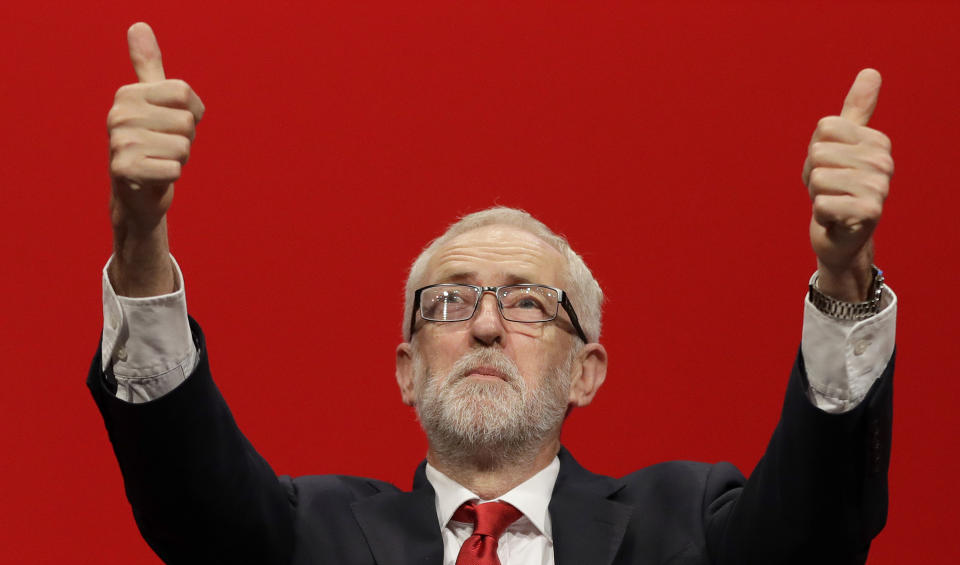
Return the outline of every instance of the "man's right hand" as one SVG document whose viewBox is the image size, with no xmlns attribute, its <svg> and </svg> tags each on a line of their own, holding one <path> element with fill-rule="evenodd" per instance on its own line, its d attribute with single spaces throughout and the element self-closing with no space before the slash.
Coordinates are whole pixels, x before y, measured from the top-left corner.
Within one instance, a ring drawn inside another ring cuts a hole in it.
<svg viewBox="0 0 960 565">
<path fill-rule="evenodd" d="M 139 82 L 122 86 L 117 92 L 107 120 L 110 143 L 110 169 L 112 189 L 110 206 L 114 235 L 114 258 L 109 272 L 116 291 L 127 296 L 148 296 L 173 291 L 173 277 L 168 252 L 165 215 L 173 199 L 173 182 L 180 177 L 182 165 L 188 160 L 196 126 L 204 112 L 203 103 L 186 82 L 165 79 L 160 50 L 152 29 L 142 21 L 131 26 L 128 31 L 129 55 Z"/>
</svg>

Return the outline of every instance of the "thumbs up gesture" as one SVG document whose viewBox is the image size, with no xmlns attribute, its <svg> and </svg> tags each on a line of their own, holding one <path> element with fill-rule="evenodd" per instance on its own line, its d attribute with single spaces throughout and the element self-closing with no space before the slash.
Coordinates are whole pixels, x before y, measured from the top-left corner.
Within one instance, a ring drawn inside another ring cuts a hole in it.
<svg viewBox="0 0 960 565">
<path fill-rule="evenodd" d="M 872 279 L 873 246 L 872 235 L 881 216 L 883 205 L 889 190 L 889 182 L 894 170 L 890 139 L 883 133 L 867 126 L 877 103 L 882 76 L 874 69 L 863 69 L 857 76 L 847 95 L 840 115 L 821 118 L 812 136 L 802 175 L 812 201 L 812 216 L 810 226 L 811 244 L 818 258 L 819 286 L 821 291 L 838 299 L 853 302 L 864 301 Z"/>
<path fill-rule="evenodd" d="M 180 80 L 166 80 L 160 50 L 152 30 L 146 23 L 136 23 L 128 29 L 129 55 L 139 82 L 123 86 L 117 91 L 107 119 L 110 148 L 110 171 L 112 182 L 111 213 L 115 229 L 122 229 L 126 232 L 145 232 L 155 229 L 164 217 L 173 197 L 173 182 L 180 177 L 182 167 L 187 161 L 198 123 L 204 112 L 204 105 L 188 84 Z"/>
</svg>

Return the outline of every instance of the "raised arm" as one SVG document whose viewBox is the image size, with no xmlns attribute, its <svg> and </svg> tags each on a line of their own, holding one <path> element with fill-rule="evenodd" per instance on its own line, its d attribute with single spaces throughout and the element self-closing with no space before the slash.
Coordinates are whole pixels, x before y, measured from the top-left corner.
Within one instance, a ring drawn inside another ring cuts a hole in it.
<svg viewBox="0 0 960 565">
<path fill-rule="evenodd" d="M 169 253 L 166 214 L 173 200 L 174 184 L 188 159 L 198 123 L 204 114 L 204 104 L 185 81 L 165 78 L 160 51 L 152 29 L 141 21 L 128 29 L 129 55 L 139 82 L 119 87 L 106 121 L 110 140 L 111 218 L 114 236 L 114 258 L 108 271 L 113 288 L 122 296 L 137 297 L 161 295 L 174 291 L 175 279 Z"/>
<path fill-rule="evenodd" d="M 804 350 L 798 357 L 789 384 L 781 416 L 765 453 L 742 490 L 721 465 L 716 467 L 707 486 L 708 543 L 714 563 L 864 563 L 872 540 L 885 524 L 887 509 L 887 470 L 889 465 L 892 412 L 893 359 L 887 354 L 877 363 L 876 374 L 860 384 L 864 395 L 838 413 L 828 413 L 813 405 L 806 396 L 814 381 Z M 848 303 L 866 303 L 874 279 L 872 235 L 879 220 L 893 170 L 889 138 L 866 125 L 876 105 L 881 77 L 874 69 L 861 70 L 849 91 L 840 115 L 821 118 L 812 138 L 802 175 L 812 201 L 810 241 L 817 257 L 819 291 L 832 299 Z M 895 312 L 887 308 L 870 320 L 845 319 L 845 310 L 823 314 L 832 323 L 852 330 L 869 323 L 877 334 Z M 803 349 L 839 348 L 838 355 L 826 354 L 826 361 L 839 362 L 842 373 L 849 364 L 843 342 L 833 343 L 827 338 L 809 344 L 805 327 Z"/>
<path fill-rule="evenodd" d="M 867 126 L 876 106 L 881 84 L 881 75 L 875 69 L 863 69 L 857 76 L 846 97 L 840 115 L 821 119 L 812 137 L 801 177 L 808 188 L 813 205 L 810 227 L 811 243 L 818 260 L 818 287 L 824 294 L 846 302 L 865 302 L 873 279 L 872 266 L 874 253 L 872 235 L 880 219 L 894 167 L 890 139 L 883 133 Z"/>
<path fill-rule="evenodd" d="M 293 489 L 288 479 L 282 483 L 239 430 L 212 379 L 199 325 L 188 326 L 183 298 L 173 295 L 177 281 L 168 248 L 166 214 L 173 200 L 174 186 L 189 155 L 197 124 L 204 112 L 204 105 L 186 82 L 165 79 L 160 51 L 150 26 L 137 22 L 128 31 L 129 54 L 139 82 L 119 88 L 109 115 L 111 193 L 111 216 L 114 235 L 114 256 L 107 269 L 111 285 L 123 302 L 120 324 L 107 317 L 101 346 L 87 379 L 89 388 L 103 416 L 124 480 L 125 492 L 144 538 L 166 563 L 287 563 L 293 547 Z M 197 364 L 181 362 L 183 339 L 196 356 Z M 116 299 L 105 288 L 105 314 Z M 195 372 L 185 379 L 188 368 Z"/>
</svg>

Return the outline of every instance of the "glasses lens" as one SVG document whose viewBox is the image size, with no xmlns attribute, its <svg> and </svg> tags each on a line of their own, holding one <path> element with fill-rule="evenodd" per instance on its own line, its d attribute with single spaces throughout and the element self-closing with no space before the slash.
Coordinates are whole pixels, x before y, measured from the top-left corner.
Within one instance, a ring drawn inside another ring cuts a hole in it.
<svg viewBox="0 0 960 565">
<path fill-rule="evenodd" d="M 541 286 L 512 286 L 500 288 L 499 299 L 502 306 L 504 317 L 508 320 L 522 322 L 536 322 L 552 320 L 556 315 L 559 302 L 558 293 L 552 288 Z"/>
<path fill-rule="evenodd" d="M 422 317 L 427 320 L 438 321 L 456 321 L 469 319 L 472 315 L 477 302 L 477 291 L 472 287 L 460 285 L 443 285 L 426 288 L 422 291 L 420 300 Z"/>
</svg>

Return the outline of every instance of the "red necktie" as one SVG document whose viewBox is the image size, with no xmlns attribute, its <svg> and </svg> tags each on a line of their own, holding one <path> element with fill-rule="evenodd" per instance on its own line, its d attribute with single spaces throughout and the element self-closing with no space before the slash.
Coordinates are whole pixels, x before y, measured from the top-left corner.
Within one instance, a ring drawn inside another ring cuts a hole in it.
<svg viewBox="0 0 960 565">
<path fill-rule="evenodd" d="M 463 544 L 457 558 L 456 565 L 502 565 L 497 555 L 498 540 L 508 526 L 523 516 L 522 512 L 506 502 L 497 501 L 488 503 L 478 504 L 471 502 L 464 503 L 454 514 L 453 519 L 461 522 L 474 523 L 473 533 Z"/>
</svg>

